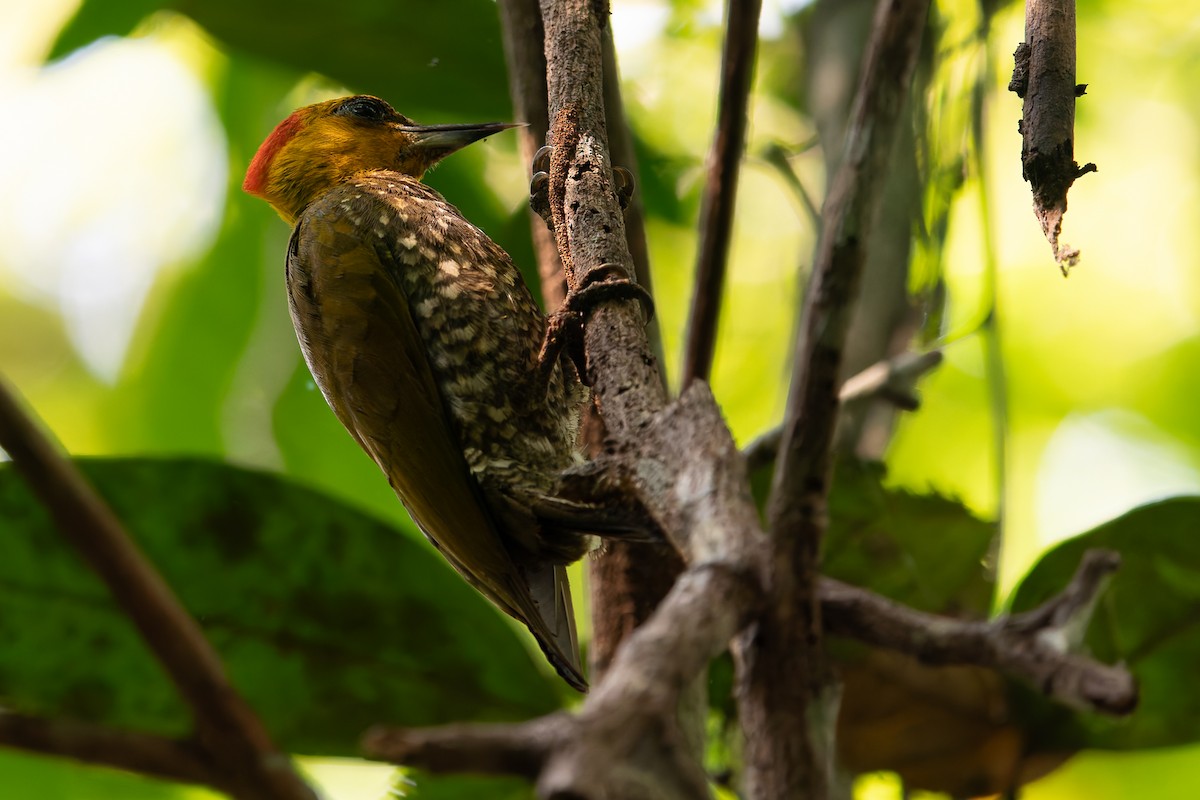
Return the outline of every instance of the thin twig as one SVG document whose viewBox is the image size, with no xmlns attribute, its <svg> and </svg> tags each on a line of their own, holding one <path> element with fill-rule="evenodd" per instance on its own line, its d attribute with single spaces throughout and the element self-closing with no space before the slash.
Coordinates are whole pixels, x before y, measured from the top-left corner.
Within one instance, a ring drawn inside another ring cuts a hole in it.
<svg viewBox="0 0 1200 800">
<path fill-rule="evenodd" d="M 734 653 L 740 665 L 736 684 L 740 715 L 748 729 L 757 732 L 746 742 L 747 792 L 750 797 L 824 797 L 828 784 L 828 730 L 808 730 L 806 711 L 825 700 L 828 677 L 821 653 L 821 625 L 816 586 L 821 541 L 826 527 L 828 489 L 838 408 L 838 379 L 869 233 L 879 205 L 886 169 L 916 60 L 930 0 L 881 0 L 877 7 L 858 90 L 852 110 L 844 159 L 834 178 L 823 210 L 822 233 L 806 298 L 768 512 L 776 569 L 772 612 L 736 642 Z"/>
<path fill-rule="evenodd" d="M 807 218 L 815 231 L 819 231 L 821 219 L 821 212 L 790 163 L 789 159 L 795 152 L 777 143 L 770 143 L 761 154 L 761 158 L 776 171 L 797 198 L 804 210 Z M 808 144 L 802 149 L 808 149 Z"/>
<path fill-rule="evenodd" d="M 943 359 L 941 350 L 931 350 L 921 353 L 907 352 L 875 363 L 845 381 L 839 391 L 839 402 L 844 404 L 880 395 L 908 410 L 916 410 L 919 401 L 913 394 L 912 387 L 917 379 L 940 364 Z M 750 441 L 742 451 L 751 473 L 774 462 L 778 453 L 783 430 L 781 426 L 767 431 Z"/>
<path fill-rule="evenodd" d="M 708 379 L 713 361 L 736 197 L 738 175 L 745 144 L 749 100 L 757 45 L 757 32 L 762 0 L 728 0 L 716 132 L 708 157 L 707 172 L 700 213 L 700 230 L 694 288 L 686 337 L 681 385 L 685 387 L 694 379 Z"/>
<path fill-rule="evenodd" d="M 275 748 L 260 720 L 229 681 L 217 654 L 156 569 L 137 548 L 117 518 L 73 464 L 58 451 L 20 407 L 6 386 L 0 381 L 0 444 L 55 522 L 62 535 L 106 583 L 117 604 L 131 620 L 193 712 L 198 743 L 213 757 L 223 775 L 214 785 L 231 786 L 236 797 L 311 800 L 316 797 L 291 768 L 288 759 Z"/>
</svg>

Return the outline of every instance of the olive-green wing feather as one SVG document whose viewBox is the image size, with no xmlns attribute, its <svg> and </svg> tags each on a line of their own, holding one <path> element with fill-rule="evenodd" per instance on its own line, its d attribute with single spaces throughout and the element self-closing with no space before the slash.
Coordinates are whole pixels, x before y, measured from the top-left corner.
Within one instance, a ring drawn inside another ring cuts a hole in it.
<svg viewBox="0 0 1200 800">
<path fill-rule="evenodd" d="M 562 569 L 549 564 L 520 567 L 509 553 L 457 442 L 404 293 L 398 285 L 388 249 L 378 244 L 378 231 L 364 227 L 362 215 L 328 195 L 302 213 L 289 247 L 287 284 L 293 321 L 311 372 L 336 416 L 381 469 L 418 526 L 471 585 L 529 628 L 558 671 L 576 688 L 587 687 L 581 673 L 574 627 Z"/>
</svg>

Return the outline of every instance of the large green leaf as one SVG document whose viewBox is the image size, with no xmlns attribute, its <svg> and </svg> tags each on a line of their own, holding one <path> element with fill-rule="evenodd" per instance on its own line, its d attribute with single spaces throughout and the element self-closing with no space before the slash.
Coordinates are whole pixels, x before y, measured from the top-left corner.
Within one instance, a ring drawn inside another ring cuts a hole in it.
<svg viewBox="0 0 1200 800">
<path fill-rule="evenodd" d="M 883 469 L 878 465 L 846 461 L 837 466 L 830 502 L 830 528 L 825 545 L 823 571 L 831 577 L 868 588 L 914 608 L 937 613 L 978 618 L 987 616 L 992 605 L 993 577 L 985 565 L 996 534 L 995 524 L 977 519 L 961 503 L 936 495 L 922 495 L 883 486 Z"/>
<path fill-rule="evenodd" d="M 73 20 L 62 30 L 50 56 L 55 59 L 104 35 L 127 35 L 144 16 L 156 10 L 173 10 L 189 16 L 232 49 L 305 72 L 317 71 L 358 90 L 386 96 L 403 109 L 432 109 L 466 117 L 506 118 L 510 111 L 498 17 L 494 1 L 488 0 L 344 0 L 334 5 L 322 0 L 260 0 L 250 3 L 231 0 L 138 0 L 133 4 L 108 0 L 84 0 Z"/>
<path fill-rule="evenodd" d="M 1037 735 L 1044 746 L 1128 749 L 1176 745 L 1200 740 L 1200 685 L 1196 680 L 1200 663 L 1200 497 L 1178 497 L 1143 506 L 1055 547 L 1040 560 L 1014 593 L 1013 611 L 1023 611 L 1040 604 L 1067 585 L 1086 548 L 1109 548 L 1121 553 L 1122 565 L 1099 604 L 1086 635 L 1085 644 L 1093 656 L 1106 663 L 1125 663 L 1139 680 L 1140 700 L 1137 710 L 1127 718 L 1115 719 L 1098 715 L 1075 715 L 1041 706 L 1036 698 L 1026 698 L 1026 714 L 1038 718 Z"/>
<path fill-rule="evenodd" d="M 78 462 L 202 625 L 233 676 L 283 746 L 294 752 L 337 755 L 355 753 L 358 735 L 373 722 L 423 726 L 457 720 L 510 720 L 545 713 L 560 705 L 559 688 L 536 667 L 511 625 L 425 547 L 393 529 L 324 496 L 269 475 L 202 460 L 83 459 Z M 66 547 L 11 466 L 4 465 L 0 477 L 0 705 L 35 713 L 62 715 L 173 735 L 187 730 L 187 715 L 163 675 L 96 577 Z"/>
</svg>

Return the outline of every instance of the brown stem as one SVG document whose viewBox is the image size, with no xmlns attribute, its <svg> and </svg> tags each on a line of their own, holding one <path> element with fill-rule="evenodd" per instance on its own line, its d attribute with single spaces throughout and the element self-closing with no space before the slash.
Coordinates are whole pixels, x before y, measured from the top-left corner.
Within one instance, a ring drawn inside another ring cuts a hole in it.
<svg viewBox="0 0 1200 800">
<path fill-rule="evenodd" d="M 1076 179 L 1098 169 L 1092 162 L 1081 167 L 1074 161 L 1074 127 L 1075 105 L 1078 94 L 1076 79 L 1076 25 L 1075 0 L 1026 0 L 1025 39 L 1014 54 L 1015 68 L 1009 88 L 1023 98 L 1022 119 L 1019 126 L 1023 141 L 1021 155 L 1023 177 L 1031 184 L 1035 212 L 1064 276 L 1078 261 L 1080 252 L 1059 241 L 1063 217 L 1067 208 L 1067 192 Z"/>
<path fill-rule="evenodd" d="M 738 175 L 745 144 L 749 100 L 756 52 L 761 0 L 728 0 L 716 132 L 708 157 L 707 172 L 700 213 L 700 231 L 693 296 L 687 330 L 681 386 L 685 387 L 696 378 L 708 380 L 712 366 L 736 199 Z"/>
<path fill-rule="evenodd" d="M 825 699 L 828 674 L 822 656 L 820 612 L 816 587 L 821 541 L 825 532 L 832 449 L 838 411 L 839 373 L 865 255 L 865 244 L 876 214 L 890 153 L 915 63 L 929 5 L 928 0 L 881 0 L 877 9 L 848 132 L 845 157 L 835 176 L 823 211 L 822 233 L 807 293 L 768 512 L 772 541 L 771 612 L 736 641 L 734 652 L 739 665 L 736 687 L 741 719 L 746 730 L 746 791 L 751 798 L 825 797 L 829 786 L 827 742 L 829 728 L 809 730 L 808 718 Z"/>
<path fill-rule="evenodd" d="M 614 542 L 589 563 L 593 616 L 592 640 L 589 652 L 594 679 L 602 676 L 623 639 L 653 611 L 683 568 L 677 555 L 668 549 L 636 543 Z M 547 97 L 546 70 L 542 17 L 536 0 L 500 0 L 500 13 L 510 74 L 510 88 L 518 117 L 530 122 L 528 140 L 523 140 L 524 155 L 528 160 L 547 137 Z M 615 161 L 636 175 L 637 169 L 630 131 L 624 117 L 611 31 L 605 30 L 603 45 L 605 111 Z M 539 216 L 531 213 L 546 308 L 556 308 L 564 298 L 566 285 L 561 262 L 552 236 Z M 638 283 L 649 291 L 651 283 L 643 213 L 639 195 L 635 192 L 625 216 L 627 238 Z M 661 360 L 661 342 L 655 320 L 646 331 L 651 347 Z"/>
<path fill-rule="evenodd" d="M 220 772 L 195 743 L 106 728 L 92 724 L 46 718 L 0 710 L 0 746 L 17 749 L 32 753 L 68 758 L 82 763 L 112 767 L 175 782 L 208 785 L 221 790 Z"/>
<path fill-rule="evenodd" d="M 823 619 L 830 634 L 850 637 L 865 643 L 911 655 L 928 664 L 968 664 L 991 668 L 1031 685 L 1058 703 L 1082 710 L 1119 715 L 1131 713 L 1139 700 L 1136 680 L 1123 667 L 1105 665 L 1073 653 L 1058 644 L 1064 637 L 1051 635 L 1077 620 L 1078 615 L 1088 616 L 1107 578 L 1118 566 L 1116 554 L 1105 551 L 1087 551 L 1071 583 L 1063 592 L 1034 611 L 984 622 L 958 620 L 919 612 L 899 605 L 877 595 L 828 579 L 821 581 Z"/>
<path fill-rule="evenodd" d="M 503 773 L 538 779 L 542 797 L 603 798 L 690 798 L 703 796 L 702 776 L 672 748 L 674 710 L 684 685 L 754 613 L 761 595 L 755 576 L 714 563 L 687 570 L 653 618 L 629 638 L 604 681 L 576 717 L 559 713 L 517 725 L 455 725 L 423 730 L 378 728 L 367 735 L 364 746 L 371 756 L 439 772 Z M 1057 647 L 1054 632 L 1091 606 L 1117 562 L 1113 553 L 1089 550 L 1068 588 L 1036 610 L 987 622 L 965 621 L 914 611 L 868 591 L 828 579 L 821 580 L 818 593 L 829 632 L 912 656 L 928 664 L 969 664 L 989 668 L 1033 685 L 1058 703 L 1101 713 L 1126 714 L 1137 704 L 1137 687 L 1126 669 L 1100 664 Z M 654 438 L 693 429 L 683 414 L 671 414 Z M 698 511 L 675 505 L 670 513 L 697 516 L 713 509 L 701 503 Z M 690 414 L 702 396 L 694 394 Z"/>
<path fill-rule="evenodd" d="M 396 728 L 379 726 L 368 731 L 363 737 L 362 746 L 365 753 L 372 758 L 418 767 L 436 773 L 455 773 L 462 772 L 515 775 L 534 780 L 540 774 L 549 755 L 562 740 L 572 725 L 573 719 L 561 713 L 518 724 L 462 724 L 420 729 Z"/>
<path fill-rule="evenodd" d="M 64 458 L 23 411 L 5 385 L 0 382 L 0 444 L 54 520 L 60 532 L 107 585 L 119 607 L 125 612 L 192 710 L 199 744 L 214 758 L 224 775 L 223 783 L 238 797 L 314 800 L 315 796 L 291 768 L 287 758 L 278 752 L 258 718 L 230 682 L 215 651 L 156 569 L 141 553 L 114 514 L 70 461 Z"/>
<path fill-rule="evenodd" d="M 913 394 L 912 386 L 917 379 L 940 364 L 943 358 L 941 350 L 933 350 L 922 353 L 907 352 L 875 363 L 845 381 L 839 391 L 839 402 L 843 404 L 878 396 L 908 410 L 915 410 L 918 401 Z M 774 462 L 777 456 L 783 431 L 781 426 L 765 432 L 748 443 L 743 450 L 749 470 L 753 472 Z"/>
<path fill-rule="evenodd" d="M 532 164 L 535 153 L 546 141 L 548 126 L 547 90 L 542 21 L 537 0 L 502 0 L 498 3 L 509 79 L 509 89 L 517 119 L 527 123 L 527 127 L 520 129 L 520 149 L 525 164 Z M 531 211 L 530 216 L 531 233 L 541 281 L 541 292 L 547 311 L 556 310 L 565 298 L 566 284 L 554 237 L 541 218 Z"/>
</svg>

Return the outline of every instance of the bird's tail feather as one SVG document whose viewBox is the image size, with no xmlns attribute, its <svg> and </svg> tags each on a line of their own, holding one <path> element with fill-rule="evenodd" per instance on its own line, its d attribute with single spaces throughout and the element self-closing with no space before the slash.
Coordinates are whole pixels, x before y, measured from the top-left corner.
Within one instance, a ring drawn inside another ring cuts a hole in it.
<svg viewBox="0 0 1200 800">
<path fill-rule="evenodd" d="M 582 666 L 569 583 L 565 566 L 560 565 L 543 564 L 528 568 L 526 575 L 531 594 L 537 606 L 542 625 L 530 627 L 543 651 L 558 673 L 571 685 L 580 691 L 587 691 L 587 685 Z"/>
</svg>

